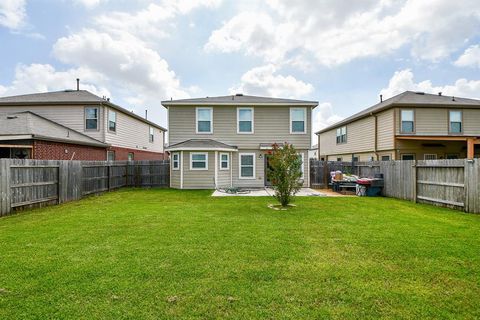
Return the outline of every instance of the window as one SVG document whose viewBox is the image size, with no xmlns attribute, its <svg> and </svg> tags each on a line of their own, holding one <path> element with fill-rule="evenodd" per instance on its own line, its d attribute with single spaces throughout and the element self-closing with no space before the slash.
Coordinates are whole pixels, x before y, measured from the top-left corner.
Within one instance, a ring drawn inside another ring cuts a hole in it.
<svg viewBox="0 0 480 320">
<path fill-rule="evenodd" d="M 342 144 L 347 142 L 347 133 L 346 126 L 344 126 L 340 128 L 337 128 L 336 133 L 336 143 L 338 144 Z"/>
<path fill-rule="evenodd" d="M 462 112 L 460 111 L 449 111 L 449 127 L 450 133 L 462 133 L 463 128 L 462 127 Z"/>
<path fill-rule="evenodd" d="M 208 154 L 206 153 L 196 153 L 192 152 L 191 154 L 190 152 L 190 170 L 208 170 L 208 165 L 207 167 L 208 159 Z"/>
<path fill-rule="evenodd" d="M 457 159 L 459 158 L 458 155 L 459 154 L 447 154 L 446 157 L 446 159 Z"/>
<path fill-rule="evenodd" d="M 196 110 L 196 132 L 198 133 L 202 133 L 209 134 L 213 133 L 212 119 L 213 117 L 213 111 L 211 107 L 205 108 L 207 107 L 197 107 Z"/>
<path fill-rule="evenodd" d="M 128 155 L 128 161 L 134 161 L 134 153 L 133 152 L 129 152 Z"/>
<path fill-rule="evenodd" d="M 304 154 L 302 153 L 297 155 L 299 156 L 299 157 L 301 161 L 301 171 L 302 175 L 301 175 L 300 179 L 304 179 Z"/>
<path fill-rule="evenodd" d="M 108 130 L 112 132 L 116 132 L 116 112 L 111 110 L 108 110 Z"/>
<path fill-rule="evenodd" d="M 115 152 L 113 151 L 107 151 L 107 161 L 115 161 Z"/>
<path fill-rule="evenodd" d="M 180 166 L 180 160 L 179 153 L 173 153 L 172 156 L 172 169 L 175 170 L 179 170 Z"/>
<path fill-rule="evenodd" d="M 229 154 L 227 153 L 220 153 L 220 170 L 229 170 Z"/>
<path fill-rule="evenodd" d="M 381 161 L 390 161 L 390 156 L 388 155 L 383 155 L 385 156 L 381 156 Z"/>
<path fill-rule="evenodd" d="M 414 131 L 414 111 L 412 110 L 401 110 L 401 132 L 404 133 L 413 133 Z"/>
<path fill-rule="evenodd" d="M 154 142 L 154 129 L 153 127 L 149 127 L 149 142 L 152 143 Z"/>
<path fill-rule="evenodd" d="M 255 154 L 241 154 L 239 155 L 240 159 L 239 163 L 240 169 L 239 167 L 240 174 L 239 178 L 242 179 L 255 179 Z"/>
<path fill-rule="evenodd" d="M 415 155 L 411 154 L 402 154 L 401 157 L 402 160 L 415 160 Z"/>
<path fill-rule="evenodd" d="M 98 130 L 98 118 L 99 114 L 98 109 L 97 107 L 86 107 L 85 110 L 85 129 L 88 130 Z"/>
<path fill-rule="evenodd" d="M 424 160 L 436 160 L 437 158 L 437 154 L 424 154 Z"/>
<path fill-rule="evenodd" d="M 254 113 L 253 108 L 237 108 L 237 133 L 253 133 L 254 131 Z"/>
<path fill-rule="evenodd" d="M 302 134 L 306 133 L 306 108 L 291 108 L 290 111 L 290 133 L 298 133 Z"/>
<path fill-rule="evenodd" d="M 335 161 L 341 162 L 342 160 L 342 158 L 341 157 L 337 157 L 337 160 Z"/>
<path fill-rule="evenodd" d="M 353 162 L 358 162 L 359 161 L 359 157 L 358 156 L 354 156 L 352 159 Z"/>
</svg>

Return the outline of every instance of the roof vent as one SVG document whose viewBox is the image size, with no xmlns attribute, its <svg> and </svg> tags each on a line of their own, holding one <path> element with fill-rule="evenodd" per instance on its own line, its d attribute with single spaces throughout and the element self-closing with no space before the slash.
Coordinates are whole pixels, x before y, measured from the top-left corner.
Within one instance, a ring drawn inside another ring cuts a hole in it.
<svg viewBox="0 0 480 320">
<path fill-rule="evenodd" d="M 7 115 L 7 119 L 16 119 L 19 117 L 12 115 L 8 116 Z"/>
<path fill-rule="evenodd" d="M 456 101 L 454 96 L 452 96 L 452 101 Z"/>
<path fill-rule="evenodd" d="M 442 96 L 442 92 L 438 92 L 438 96 Z"/>
<path fill-rule="evenodd" d="M 76 91 L 71 89 L 68 89 L 64 90 L 64 92 L 72 92 Z"/>
<path fill-rule="evenodd" d="M 236 93 L 235 96 L 243 96 L 243 93 Z"/>
<path fill-rule="evenodd" d="M 417 93 L 415 94 L 421 95 L 425 95 L 425 93 L 420 91 L 418 91 L 414 93 Z"/>
</svg>

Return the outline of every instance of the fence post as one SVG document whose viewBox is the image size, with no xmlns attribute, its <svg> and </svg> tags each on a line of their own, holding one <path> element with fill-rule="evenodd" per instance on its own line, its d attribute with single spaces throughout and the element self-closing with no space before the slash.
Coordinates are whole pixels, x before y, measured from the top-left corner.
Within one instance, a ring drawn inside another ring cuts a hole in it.
<svg viewBox="0 0 480 320">
<path fill-rule="evenodd" d="M 413 160 L 413 166 L 412 164 L 413 170 L 413 180 L 412 178 L 413 186 L 413 200 L 416 204 L 417 202 L 417 161 L 415 160 Z"/>
<path fill-rule="evenodd" d="M 111 189 L 111 164 L 109 163 L 107 163 L 107 188 L 109 192 Z"/>
<path fill-rule="evenodd" d="M 5 215 L 11 212 L 11 198 L 10 177 L 10 160 L 6 159 L 0 159 L 0 216 Z"/>
</svg>

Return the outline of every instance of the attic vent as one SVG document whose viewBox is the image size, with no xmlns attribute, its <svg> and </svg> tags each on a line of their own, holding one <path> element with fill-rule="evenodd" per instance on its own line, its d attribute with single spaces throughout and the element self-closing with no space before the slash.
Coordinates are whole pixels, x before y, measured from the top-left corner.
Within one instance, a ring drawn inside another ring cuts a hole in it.
<svg viewBox="0 0 480 320">
<path fill-rule="evenodd" d="M 238 93 L 236 94 L 234 95 L 236 96 L 243 96 L 243 93 Z"/>
<path fill-rule="evenodd" d="M 425 93 L 423 92 L 418 91 L 414 93 L 417 93 L 415 94 L 421 95 L 425 95 Z"/>
</svg>

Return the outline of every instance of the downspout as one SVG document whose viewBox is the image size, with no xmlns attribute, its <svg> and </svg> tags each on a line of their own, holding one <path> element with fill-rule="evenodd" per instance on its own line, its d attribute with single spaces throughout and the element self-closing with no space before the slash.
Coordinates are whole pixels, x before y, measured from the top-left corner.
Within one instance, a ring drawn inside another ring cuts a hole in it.
<svg viewBox="0 0 480 320">
<path fill-rule="evenodd" d="M 378 139 L 378 119 L 376 114 L 370 113 L 370 115 L 374 117 L 374 150 L 375 158 L 378 162 L 379 159 L 378 152 L 377 153 Z"/>
</svg>

